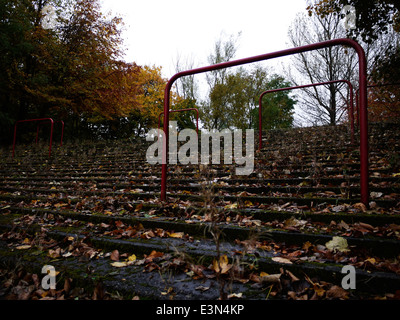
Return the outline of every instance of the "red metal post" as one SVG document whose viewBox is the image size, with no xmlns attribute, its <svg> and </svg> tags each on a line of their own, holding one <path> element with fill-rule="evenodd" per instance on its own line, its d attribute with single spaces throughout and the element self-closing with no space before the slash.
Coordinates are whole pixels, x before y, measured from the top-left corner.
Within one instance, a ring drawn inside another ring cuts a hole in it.
<svg viewBox="0 0 400 320">
<path fill-rule="evenodd" d="M 49 157 L 51 157 L 52 142 L 53 138 L 53 137 L 54 121 L 51 119 L 50 118 L 51 126 L 50 138 L 49 147 Z"/>
<path fill-rule="evenodd" d="M 58 121 L 54 121 L 54 125 L 55 124 L 59 122 L 61 123 L 62 129 L 61 133 L 60 146 L 64 145 L 63 144 L 64 127 L 64 121 L 60 120 Z M 38 138 L 39 130 L 40 126 L 44 123 L 42 122 L 37 125 L 36 142 L 35 141 L 36 145 L 38 142 Z"/>
<path fill-rule="evenodd" d="M 285 56 L 340 45 L 353 47 L 357 53 L 359 61 L 359 73 L 360 101 L 360 167 L 361 201 L 368 206 L 369 195 L 368 188 L 368 131 L 366 73 L 366 62 L 365 53 L 362 47 L 355 41 L 351 39 L 344 38 L 342 39 L 336 39 L 308 45 L 293 48 L 275 52 L 232 61 L 225 62 L 209 66 L 180 72 L 171 77 L 166 86 L 164 94 L 164 135 L 163 144 L 162 167 L 161 198 L 162 202 L 166 200 L 166 192 L 167 174 L 168 166 L 167 161 L 168 139 L 168 132 L 170 97 L 170 91 L 174 82 L 181 77 L 191 75 L 222 69 Z"/>
<path fill-rule="evenodd" d="M 288 91 L 288 90 L 305 88 L 337 83 L 345 83 L 349 86 L 350 98 L 350 103 L 348 103 L 348 111 L 350 119 L 351 125 L 351 142 L 354 143 L 354 122 L 353 91 L 353 87 L 350 81 L 346 80 L 334 80 L 330 81 L 324 82 L 304 85 L 295 86 L 268 90 L 262 93 L 259 98 L 259 151 L 262 147 L 262 100 L 263 96 L 269 93 L 284 91 Z"/>
<path fill-rule="evenodd" d="M 15 152 L 16 139 L 17 127 L 18 123 L 31 122 L 46 121 L 50 121 L 51 125 L 50 139 L 49 148 L 49 158 L 51 155 L 52 142 L 53 136 L 53 132 L 54 122 L 52 118 L 39 118 L 41 119 L 36 119 L 20 120 L 16 121 L 15 125 L 14 126 L 13 148 L 13 153 L 12 157 L 14 158 Z M 36 143 L 37 141 L 37 136 L 36 138 Z M 37 128 L 37 132 L 38 134 L 38 130 Z"/>
<path fill-rule="evenodd" d="M 190 111 L 196 111 L 196 131 L 198 135 L 198 128 L 199 116 L 199 112 L 197 108 L 186 108 L 188 109 L 171 110 L 169 110 L 169 113 L 179 112 Z M 159 114 L 158 129 L 160 129 L 161 117 L 164 113 L 165 112 L 162 112 Z"/>
</svg>

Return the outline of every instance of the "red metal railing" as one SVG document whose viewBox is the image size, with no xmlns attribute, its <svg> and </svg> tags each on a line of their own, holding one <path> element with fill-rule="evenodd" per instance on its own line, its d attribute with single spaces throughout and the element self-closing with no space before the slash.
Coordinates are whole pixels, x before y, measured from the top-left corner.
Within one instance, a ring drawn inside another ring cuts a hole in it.
<svg viewBox="0 0 400 320">
<path fill-rule="evenodd" d="M 169 113 L 179 112 L 192 111 L 196 111 L 196 131 L 198 135 L 198 132 L 199 112 L 197 108 L 186 108 L 188 109 L 171 110 L 169 110 Z M 158 129 L 160 129 L 161 117 L 164 113 L 165 112 L 161 112 L 159 115 L 158 125 Z"/>
<path fill-rule="evenodd" d="M 60 120 L 58 121 L 54 121 L 54 124 L 59 123 L 61 123 L 62 129 L 61 133 L 60 146 L 63 146 L 63 140 L 64 130 L 65 124 L 64 126 L 64 121 Z M 36 136 L 35 143 L 38 144 L 38 140 L 39 130 L 40 127 L 44 122 L 37 124 L 37 131 Z"/>
<path fill-rule="evenodd" d="M 355 101 L 356 99 L 356 114 L 357 114 L 356 118 L 357 122 L 357 126 L 359 126 L 359 121 L 360 123 L 359 116 L 359 89 L 357 89 L 356 92 Z M 394 86 L 400 86 L 400 83 L 385 83 L 383 84 L 367 85 L 367 88 L 376 87 Z"/>
<path fill-rule="evenodd" d="M 346 80 L 335 80 L 331 81 L 324 82 L 311 84 L 295 86 L 268 90 L 262 93 L 259 98 L 259 151 L 262 147 L 262 99 L 266 94 L 275 92 L 286 91 L 294 89 L 299 89 L 303 88 L 319 86 L 324 85 L 338 83 L 345 83 L 349 86 L 349 90 L 350 102 L 347 102 L 349 116 L 351 125 L 351 142 L 354 143 L 354 118 L 353 95 L 353 87 L 350 81 Z"/>
<path fill-rule="evenodd" d="M 167 175 L 168 169 L 167 158 L 168 142 L 170 99 L 170 91 L 175 81 L 184 76 L 192 75 L 251 63 L 295 54 L 315 50 L 339 45 L 352 47 L 357 53 L 359 61 L 359 78 L 360 100 L 360 174 L 361 196 L 361 202 L 368 206 L 369 195 L 368 184 L 368 126 L 367 103 L 366 59 L 364 50 L 357 42 L 351 39 L 344 38 L 342 39 L 336 39 L 308 45 L 293 48 L 251 57 L 232 61 L 225 62 L 209 66 L 180 72 L 171 77 L 166 86 L 164 94 L 164 132 L 162 162 L 161 193 L 161 200 L 165 202 L 166 198 Z"/>
<path fill-rule="evenodd" d="M 20 120 L 16 121 L 14 128 L 13 148 L 13 152 L 12 156 L 14 159 L 15 151 L 16 139 L 17 127 L 18 123 L 32 122 L 36 122 L 40 121 L 42 122 L 47 121 L 45 122 L 49 121 L 51 125 L 50 137 L 49 148 L 49 157 L 51 156 L 51 152 L 53 136 L 54 122 L 52 118 L 39 118 L 41 119 L 36 119 Z"/>
</svg>

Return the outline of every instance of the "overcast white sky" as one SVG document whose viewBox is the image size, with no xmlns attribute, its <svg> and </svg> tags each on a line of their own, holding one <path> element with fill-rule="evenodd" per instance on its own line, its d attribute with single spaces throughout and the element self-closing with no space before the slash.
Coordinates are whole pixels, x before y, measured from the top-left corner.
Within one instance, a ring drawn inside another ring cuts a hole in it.
<svg viewBox="0 0 400 320">
<path fill-rule="evenodd" d="M 124 33 L 125 45 L 127 49 L 125 60 L 129 62 L 133 61 L 140 65 L 154 65 L 163 67 L 163 75 L 169 79 L 175 72 L 174 65 L 179 55 L 183 61 L 188 58 L 194 62 L 194 67 L 207 66 L 207 57 L 212 50 L 215 41 L 219 39 L 222 33 L 229 35 L 242 32 L 236 58 L 242 58 L 280 50 L 287 47 L 287 32 L 289 26 L 298 12 L 305 12 L 306 0 L 204 0 L 198 1 L 178 0 L 102 0 L 103 11 L 122 16 L 126 25 Z"/>
</svg>

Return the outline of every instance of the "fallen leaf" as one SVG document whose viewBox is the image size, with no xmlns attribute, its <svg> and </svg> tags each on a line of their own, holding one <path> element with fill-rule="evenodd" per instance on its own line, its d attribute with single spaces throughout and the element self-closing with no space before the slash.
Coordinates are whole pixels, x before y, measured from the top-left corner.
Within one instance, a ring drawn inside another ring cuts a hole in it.
<svg viewBox="0 0 400 320">
<path fill-rule="evenodd" d="M 31 247 L 31 245 L 22 245 L 15 248 L 18 250 L 24 250 L 32 248 Z"/>
<path fill-rule="evenodd" d="M 281 274 L 270 274 L 272 275 L 267 274 L 262 276 L 260 273 L 260 282 L 267 284 L 268 283 L 280 283 L 280 280 Z"/>
<path fill-rule="evenodd" d="M 149 255 L 145 257 L 147 262 L 151 262 L 153 259 L 161 257 L 165 254 L 164 253 L 155 251 L 154 249 L 150 254 L 151 255 Z"/>
<path fill-rule="evenodd" d="M 363 212 L 366 212 L 367 210 L 366 206 L 362 203 L 357 203 L 353 205 L 353 207 Z"/>
<path fill-rule="evenodd" d="M 293 263 L 289 260 L 290 259 L 279 257 L 273 257 L 272 260 L 273 261 L 280 263 L 291 264 Z"/>
<path fill-rule="evenodd" d="M 219 260 L 215 259 L 213 261 L 213 270 L 218 273 L 224 274 L 228 272 L 231 269 L 232 265 L 227 262 L 229 262 L 228 259 L 227 255 L 222 255 L 224 256 L 220 256 Z"/>
<path fill-rule="evenodd" d="M 377 264 L 376 263 L 376 259 L 374 258 L 369 258 L 364 261 L 367 262 L 368 262 L 372 264 L 373 265 Z"/>
<path fill-rule="evenodd" d="M 71 289 L 71 279 L 67 277 L 64 282 L 64 290 L 65 294 L 67 294 L 68 295 Z"/>
<path fill-rule="evenodd" d="M 60 257 L 61 255 L 61 248 L 58 248 L 54 250 L 50 249 L 49 252 L 49 256 L 54 259 Z"/>
<path fill-rule="evenodd" d="M 242 298 L 243 294 L 241 293 L 233 293 L 228 295 L 228 299 L 237 298 Z"/>
<path fill-rule="evenodd" d="M 359 222 L 359 225 L 364 228 L 370 230 L 371 232 L 374 228 L 372 225 L 361 222 Z"/>
<path fill-rule="evenodd" d="M 346 299 L 348 299 L 348 297 L 349 293 L 341 287 L 334 285 L 327 291 L 326 290 L 326 294 L 327 298 Z"/>
<path fill-rule="evenodd" d="M 111 252 L 111 254 L 110 259 L 114 261 L 118 261 L 119 259 L 119 251 L 117 250 L 115 250 Z"/>
<path fill-rule="evenodd" d="M 119 268 L 128 266 L 129 265 L 128 262 L 114 262 L 110 264 L 112 265 L 111 266 Z"/>
<path fill-rule="evenodd" d="M 350 251 L 348 248 L 348 244 L 346 239 L 342 237 L 336 236 L 332 238 L 333 239 L 325 244 L 326 248 L 327 248 L 330 250 L 336 252 L 334 251 L 346 252 Z"/>
<path fill-rule="evenodd" d="M 156 236 L 154 232 L 151 230 L 145 232 L 140 236 L 144 239 L 150 239 Z"/>
<path fill-rule="evenodd" d="M 169 237 L 174 238 L 182 238 L 184 236 L 184 232 L 176 232 L 174 233 L 167 233 Z"/>
<path fill-rule="evenodd" d="M 199 286 L 194 289 L 197 290 L 198 290 L 203 292 L 209 290 L 210 288 L 211 287 Z"/>
<path fill-rule="evenodd" d="M 372 198 L 379 198 L 384 194 L 381 192 L 370 192 L 371 199 Z"/>
<path fill-rule="evenodd" d="M 347 230 L 349 229 L 349 225 L 342 220 L 341 221 L 337 226 L 340 228 Z"/>
<path fill-rule="evenodd" d="M 227 205 L 223 208 L 228 209 L 236 209 L 238 206 L 238 204 L 236 203 L 228 205 Z"/>
<path fill-rule="evenodd" d="M 130 262 L 136 261 L 136 259 L 137 259 L 135 254 L 132 254 L 132 255 L 128 257 L 128 261 L 132 261 Z"/>
<path fill-rule="evenodd" d="M 124 228 L 125 226 L 125 224 L 121 221 L 119 220 L 115 222 L 116 227 L 119 228 Z"/>
<path fill-rule="evenodd" d="M 312 243 L 311 243 L 308 241 L 304 243 L 302 247 L 302 249 L 307 251 L 309 248 L 313 246 Z"/>
<path fill-rule="evenodd" d="M 323 295 L 324 295 L 326 291 L 323 287 L 318 284 L 314 284 L 314 288 L 313 288 L 318 297 L 323 297 Z"/>
</svg>

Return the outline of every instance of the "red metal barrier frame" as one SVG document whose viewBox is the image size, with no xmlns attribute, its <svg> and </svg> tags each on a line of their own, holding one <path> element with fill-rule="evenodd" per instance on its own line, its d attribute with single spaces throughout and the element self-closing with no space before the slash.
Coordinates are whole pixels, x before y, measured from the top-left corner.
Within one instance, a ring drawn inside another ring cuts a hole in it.
<svg viewBox="0 0 400 320">
<path fill-rule="evenodd" d="M 169 110 L 169 113 L 179 112 L 192 111 L 196 111 L 196 131 L 198 135 L 198 132 L 199 112 L 197 108 L 187 108 L 185 109 L 173 110 Z M 165 112 L 161 112 L 159 115 L 158 125 L 158 129 L 160 129 L 161 117 L 164 113 Z"/>
<path fill-rule="evenodd" d="M 63 145 L 63 140 L 64 130 L 65 124 L 64 126 L 64 121 L 60 120 L 59 121 L 55 121 L 54 124 L 60 122 L 62 127 L 60 143 L 60 147 L 64 146 Z M 38 140 L 39 130 L 40 126 L 44 123 L 39 123 L 37 127 L 37 130 L 35 143 L 38 144 Z"/>
<path fill-rule="evenodd" d="M 54 122 L 52 118 L 39 118 L 41 119 L 36 119 L 20 120 L 16 121 L 14 128 L 13 148 L 13 152 L 12 156 L 14 159 L 15 151 L 16 139 L 17 127 L 18 123 L 30 122 L 45 121 L 50 121 L 51 127 L 50 137 L 49 148 L 49 157 L 51 157 L 51 152 L 53 136 Z"/>
<path fill-rule="evenodd" d="M 319 86 L 328 84 L 339 83 L 344 83 L 348 84 L 349 88 L 350 96 L 350 102 L 351 103 L 347 102 L 348 110 L 349 115 L 351 124 L 351 142 L 354 143 L 354 118 L 353 95 L 353 87 L 350 81 L 346 80 L 334 80 L 330 81 L 324 82 L 304 85 L 295 86 L 268 90 L 262 93 L 259 98 L 259 151 L 262 147 L 262 99 L 265 94 L 270 93 L 290 90 L 295 89 L 299 89 L 303 88 Z"/>
<path fill-rule="evenodd" d="M 353 47 L 357 53 L 359 61 L 359 79 L 360 101 L 360 174 L 361 202 L 367 206 L 369 201 L 368 170 L 368 125 L 367 102 L 367 84 L 366 59 L 364 50 L 357 42 L 351 39 L 341 38 L 322 42 L 288 49 L 284 50 L 232 61 L 217 64 L 209 66 L 180 72 L 171 77 L 166 86 L 164 94 L 164 132 L 162 162 L 161 193 L 161 200 L 165 202 L 166 198 L 167 174 L 168 168 L 167 159 L 170 100 L 170 91 L 174 82 L 181 77 L 221 69 L 232 67 L 275 58 L 340 45 Z"/>
</svg>

